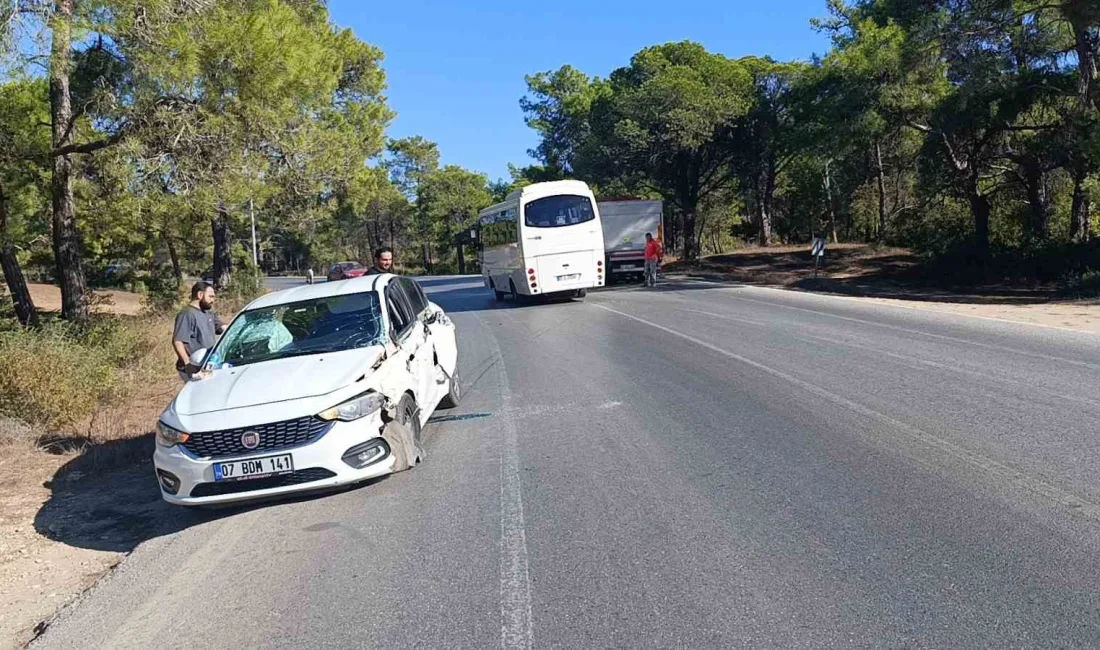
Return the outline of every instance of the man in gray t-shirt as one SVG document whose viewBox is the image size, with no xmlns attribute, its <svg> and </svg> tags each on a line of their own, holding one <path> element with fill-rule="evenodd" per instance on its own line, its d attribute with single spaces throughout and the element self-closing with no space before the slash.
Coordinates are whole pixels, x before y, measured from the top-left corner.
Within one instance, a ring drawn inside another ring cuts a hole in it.
<svg viewBox="0 0 1100 650">
<path fill-rule="evenodd" d="M 173 347 L 177 355 L 176 368 L 182 379 L 187 380 L 200 369 L 191 363 L 190 356 L 196 350 L 212 348 L 216 342 L 216 336 L 222 333 L 224 326 L 212 311 L 216 296 L 214 287 L 205 282 L 198 282 L 192 287 L 190 304 L 177 315 L 173 336 Z"/>
</svg>

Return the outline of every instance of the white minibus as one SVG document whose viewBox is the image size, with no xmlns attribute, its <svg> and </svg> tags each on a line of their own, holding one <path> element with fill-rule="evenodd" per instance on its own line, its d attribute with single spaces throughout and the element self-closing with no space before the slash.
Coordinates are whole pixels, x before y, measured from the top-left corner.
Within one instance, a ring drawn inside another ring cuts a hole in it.
<svg viewBox="0 0 1100 650">
<path fill-rule="evenodd" d="M 479 258 L 485 285 L 494 291 L 497 298 L 545 295 L 570 295 L 583 299 L 588 289 L 605 285 L 606 276 L 603 233 L 596 201 L 587 184 L 573 179 L 532 184 L 516 190 L 503 201 L 479 212 Z"/>
</svg>

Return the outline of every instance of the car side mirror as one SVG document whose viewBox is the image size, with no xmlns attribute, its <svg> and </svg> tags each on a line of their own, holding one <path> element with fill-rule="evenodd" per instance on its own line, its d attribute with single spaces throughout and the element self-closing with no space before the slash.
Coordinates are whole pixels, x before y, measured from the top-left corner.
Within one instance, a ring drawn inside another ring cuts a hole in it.
<svg viewBox="0 0 1100 650">
<path fill-rule="evenodd" d="M 191 363 L 197 366 L 201 364 L 206 355 L 208 351 L 206 348 L 202 348 L 195 351 L 190 354 L 190 359 Z"/>
</svg>

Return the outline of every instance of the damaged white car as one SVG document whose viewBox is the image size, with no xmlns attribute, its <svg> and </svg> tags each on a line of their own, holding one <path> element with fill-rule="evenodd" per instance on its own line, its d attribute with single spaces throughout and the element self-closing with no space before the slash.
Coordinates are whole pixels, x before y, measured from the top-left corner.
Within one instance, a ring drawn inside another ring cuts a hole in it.
<svg viewBox="0 0 1100 650">
<path fill-rule="evenodd" d="M 201 372 L 187 384 L 161 416 L 156 433 L 155 470 L 164 500 L 180 505 L 204 505 L 247 500 L 344 485 L 407 469 L 425 458 L 420 432 L 435 409 L 457 406 L 461 393 L 455 328 L 441 308 L 429 301 L 417 281 L 387 274 L 298 287 L 260 297 L 238 314 L 214 349 L 205 353 Z"/>
</svg>

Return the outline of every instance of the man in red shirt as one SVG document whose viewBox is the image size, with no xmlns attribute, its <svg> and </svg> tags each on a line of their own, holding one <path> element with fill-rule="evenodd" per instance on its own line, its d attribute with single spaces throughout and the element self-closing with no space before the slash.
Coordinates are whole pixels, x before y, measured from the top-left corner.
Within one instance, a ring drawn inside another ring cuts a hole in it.
<svg viewBox="0 0 1100 650">
<path fill-rule="evenodd" d="M 646 233 L 645 262 L 645 286 L 651 287 L 656 285 L 658 265 L 663 259 L 663 250 L 659 241 L 653 238 L 652 233 Z"/>
</svg>

